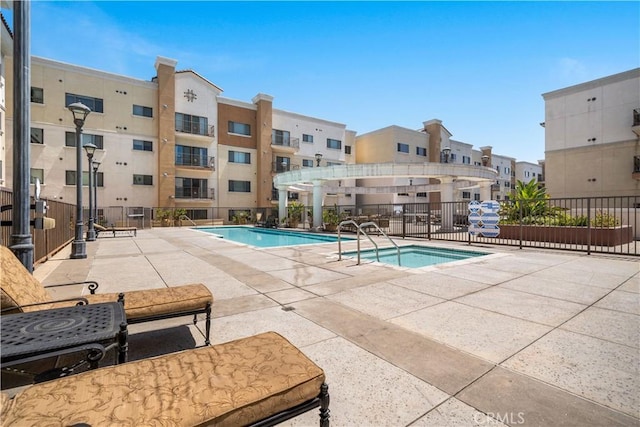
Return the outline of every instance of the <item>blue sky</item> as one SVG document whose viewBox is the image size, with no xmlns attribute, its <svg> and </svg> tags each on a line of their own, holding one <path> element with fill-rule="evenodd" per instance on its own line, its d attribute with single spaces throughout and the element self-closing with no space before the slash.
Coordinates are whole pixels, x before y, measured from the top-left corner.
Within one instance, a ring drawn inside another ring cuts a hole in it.
<svg viewBox="0 0 640 427">
<path fill-rule="evenodd" d="M 258 92 L 273 95 L 275 108 L 342 123 L 360 134 L 391 125 L 419 129 L 425 120 L 439 118 L 457 140 L 479 146 L 492 145 L 495 153 L 533 162 L 544 158 L 544 102 L 540 94 L 640 67 L 640 2 L 279 2 L 73 1 L 33 1 L 31 5 L 31 52 L 35 55 L 147 80 L 154 76 L 154 60 L 159 55 L 178 60 L 177 68 L 195 70 L 224 90 L 223 96 L 249 102 Z"/>
</svg>

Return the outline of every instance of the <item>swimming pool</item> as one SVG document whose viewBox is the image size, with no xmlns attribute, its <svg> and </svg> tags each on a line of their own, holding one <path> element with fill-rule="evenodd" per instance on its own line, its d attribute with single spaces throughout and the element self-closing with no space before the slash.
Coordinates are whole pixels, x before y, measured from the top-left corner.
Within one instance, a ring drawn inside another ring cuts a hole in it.
<svg viewBox="0 0 640 427">
<path fill-rule="evenodd" d="M 209 227 L 197 228 L 197 230 L 209 233 L 236 242 L 262 248 L 288 246 L 316 244 L 337 242 L 338 237 L 312 233 L 277 230 L 244 226 L 218 226 L 214 227 Z M 353 239 L 343 237 L 342 240 L 351 240 Z"/>
<path fill-rule="evenodd" d="M 414 245 L 400 247 L 400 263 L 402 267 L 417 268 L 429 266 L 483 256 L 490 255 L 487 253 L 472 251 L 443 248 L 430 247 Z M 398 265 L 398 258 L 396 248 L 383 248 L 379 250 L 379 262 L 392 265 Z M 361 259 L 373 261 L 378 261 L 375 249 L 361 250 Z M 357 251 L 351 251 L 342 253 L 347 256 L 357 257 Z"/>
</svg>

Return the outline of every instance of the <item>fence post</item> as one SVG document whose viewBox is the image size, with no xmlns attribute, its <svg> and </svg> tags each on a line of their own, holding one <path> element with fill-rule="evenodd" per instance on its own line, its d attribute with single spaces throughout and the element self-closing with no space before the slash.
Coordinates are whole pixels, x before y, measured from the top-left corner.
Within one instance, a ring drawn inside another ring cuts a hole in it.
<svg viewBox="0 0 640 427">
<path fill-rule="evenodd" d="M 587 198 L 587 255 L 591 255 L 591 207 L 590 209 L 591 203 L 591 198 Z"/>
</svg>

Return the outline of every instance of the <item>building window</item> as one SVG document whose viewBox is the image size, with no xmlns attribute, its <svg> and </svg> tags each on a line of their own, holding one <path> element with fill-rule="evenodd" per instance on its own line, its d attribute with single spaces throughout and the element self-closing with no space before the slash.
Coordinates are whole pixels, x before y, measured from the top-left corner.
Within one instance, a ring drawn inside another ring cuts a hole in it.
<svg viewBox="0 0 640 427">
<path fill-rule="evenodd" d="M 276 129 L 272 129 L 272 144 L 274 145 L 285 146 L 290 146 L 290 132 Z"/>
<path fill-rule="evenodd" d="M 427 153 L 427 151 L 425 147 L 416 147 L 416 155 L 426 157 Z"/>
<path fill-rule="evenodd" d="M 234 151 L 229 151 L 228 156 L 228 160 L 230 163 L 234 163 L 251 164 L 251 154 L 249 153 Z"/>
<path fill-rule="evenodd" d="M 65 99 L 66 107 L 73 103 L 79 102 L 89 107 L 92 112 L 99 113 L 103 113 L 103 99 L 97 98 L 68 93 L 66 93 Z"/>
<path fill-rule="evenodd" d="M 314 167 L 314 160 L 308 159 L 303 159 L 302 162 L 302 167 Z"/>
<path fill-rule="evenodd" d="M 44 93 L 42 88 L 35 87 L 31 87 L 30 90 L 30 98 L 31 102 L 36 103 L 43 104 L 44 102 Z"/>
<path fill-rule="evenodd" d="M 153 176 L 151 175 L 146 175 L 134 174 L 133 177 L 133 185 L 153 185 Z"/>
<path fill-rule="evenodd" d="M 250 181 L 229 180 L 228 182 L 229 188 L 228 192 L 241 192 L 250 193 L 251 191 L 251 185 Z"/>
<path fill-rule="evenodd" d="M 351 153 L 351 146 L 347 145 L 345 145 L 345 154 L 350 155 Z"/>
<path fill-rule="evenodd" d="M 470 166 L 471 162 L 471 158 L 468 156 L 464 156 L 463 154 L 462 159 L 462 163 L 465 164 L 469 164 Z"/>
<path fill-rule="evenodd" d="M 140 140 L 134 139 L 133 142 L 133 150 L 146 151 L 153 151 L 153 145 L 152 141 Z"/>
<path fill-rule="evenodd" d="M 327 138 L 327 148 L 336 149 L 341 149 L 342 145 L 340 140 L 333 139 L 329 138 Z"/>
<path fill-rule="evenodd" d="M 34 127 L 30 128 L 30 142 L 34 144 L 43 144 L 44 142 L 43 138 L 44 136 L 44 132 L 42 128 L 32 128 Z"/>
<path fill-rule="evenodd" d="M 397 196 L 401 196 L 408 197 L 409 195 L 409 193 L 397 193 Z"/>
<path fill-rule="evenodd" d="M 179 166 L 187 166 L 208 167 L 208 149 L 206 148 L 185 146 L 179 145 L 175 145 L 175 164 Z"/>
<path fill-rule="evenodd" d="M 228 133 L 249 136 L 251 135 L 251 126 L 248 124 L 241 123 L 230 121 L 228 123 Z"/>
<path fill-rule="evenodd" d="M 147 117 L 153 117 L 153 109 L 150 107 L 141 106 L 137 105 L 133 105 L 133 115 Z"/>
<path fill-rule="evenodd" d="M 480 195 L 479 193 L 475 193 L 474 196 L 474 200 L 479 201 L 480 201 Z"/>
<path fill-rule="evenodd" d="M 32 168 L 30 170 L 30 184 L 35 184 L 37 178 L 38 180 L 39 178 L 40 183 L 44 184 L 44 169 L 40 169 Z"/>
<path fill-rule="evenodd" d="M 65 173 L 65 185 L 75 186 L 76 172 L 75 170 L 66 170 Z M 89 182 L 89 176 L 88 171 L 83 171 L 82 176 L 82 186 L 88 186 Z M 97 180 L 97 185 L 101 187 L 103 186 L 103 173 L 99 171 L 96 178 Z"/>
<path fill-rule="evenodd" d="M 196 220 L 201 220 L 208 219 L 208 210 L 206 209 L 186 209 L 186 214 L 188 218 L 195 221 Z"/>
<path fill-rule="evenodd" d="M 416 195 L 416 197 L 421 198 L 425 198 L 427 197 L 427 193 L 425 192 L 417 192 Z"/>
<path fill-rule="evenodd" d="M 175 192 L 175 198 L 204 199 L 208 198 L 208 182 L 206 179 L 186 178 L 182 178 L 176 177 Z"/>
<path fill-rule="evenodd" d="M 500 172 L 500 166 L 496 166 L 496 170 L 499 174 Z"/>
<path fill-rule="evenodd" d="M 404 143 L 397 143 L 397 151 L 403 153 L 409 153 L 409 145 Z"/>
<path fill-rule="evenodd" d="M 305 134 L 302 135 L 302 141 L 304 142 L 311 143 L 315 142 L 313 140 L 313 135 Z"/>
<path fill-rule="evenodd" d="M 180 113 L 175 113 L 175 127 L 177 132 L 189 133 L 199 135 L 208 135 L 208 118 Z"/>
<path fill-rule="evenodd" d="M 462 198 L 465 199 L 470 199 L 471 197 L 471 193 L 468 191 L 463 191 L 462 194 Z"/>
<path fill-rule="evenodd" d="M 82 133 L 81 136 L 81 142 L 83 146 L 89 143 L 96 145 L 97 149 L 103 149 L 103 135 L 96 135 L 92 134 Z M 75 132 L 65 132 L 65 146 L 72 147 L 76 147 L 76 136 Z"/>
</svg>

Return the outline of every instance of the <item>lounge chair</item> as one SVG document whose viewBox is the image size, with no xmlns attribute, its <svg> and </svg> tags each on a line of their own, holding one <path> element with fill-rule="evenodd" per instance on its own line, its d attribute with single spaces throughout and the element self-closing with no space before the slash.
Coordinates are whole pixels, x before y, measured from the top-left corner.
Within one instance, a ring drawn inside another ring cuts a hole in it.
<svg viewBox="0 0 640 427">
<path fill-rule="evenodd" d="M 124 227 L 117 227 L 113 226 L 109 227 L 105 227 L 99 224 L 94 224 L 94 229 L 98 237 L 102 233 L 113 233 L 113 237 L 115 237 L 117 233 L 126 233 L 130 235 L 133 234 L 134 237 L 137 236 L 137 227 L 130 226 Z"/>
<path fill-rule="evenodd" d="M 165 288 L 131 291 L 124 293 L 115 293 L 95 294 L 99 284 L 94 281 L 77 282 L 57 285 L 43 286 L 19 261 L 7 247 L 0 246 L 0 263 L 2 275 L 0 275 L 1 297 L 0 301 L 2 313 L 26 312 L 59 307 L 82 303 L 99 303 L 119 301 L 124 304 L 128 324 L 133 324 L 162 319 L 193 315 L 195 324 L 198 314 L 205 314 L 205 344 L 210 344 L 211 306 L 213 302 L 213 297 L 210 291 L 202 284 L 191 284 Z M 46 288 L 86 284 L 91 294 L 68 300 L 55 301 Z"/>
<path fill-rule="evenodd" d="M 320 406 L 320 427 L 329 427 L 329 397 L 324 372 L 286 339 L 272 331 L 257 335 L 209 347 L 199 348 L 102 368 L 34 385 L 19 392 L 12 398 L 2 392 L 0 417 L 4 427 L 28 425 L 104 426 L 108 425 L 235 426 L 248 425 L 261 426 L 274 425 Z"/>
</svg>

